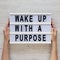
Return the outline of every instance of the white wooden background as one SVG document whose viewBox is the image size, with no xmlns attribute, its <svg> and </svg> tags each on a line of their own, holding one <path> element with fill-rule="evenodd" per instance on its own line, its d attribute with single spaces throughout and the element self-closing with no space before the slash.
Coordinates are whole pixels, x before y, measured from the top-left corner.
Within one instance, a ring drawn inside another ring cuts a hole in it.
<svg viewBox="0 0 60 60">
<path fill-rule="evenodd" d="M 60 60 L 60 0 L 0 0 L 0 60 L 1 60 L 2 52 L 4 38 L 3 37 L 3 30 L 5 26 L 9 16 L 10 11 L 11 12 L 19 12 L 17 13 L 24 12 L 32 12 L 39 13 L 37 12 L 41 13 L 44 12 L 42 13 L 49 12 L 47 13 L 52 13 L 52 17 L 56 25 L 58 32 L 57 42 L 58 44 L 58 59 Z M 20 44 L 21 45 L 10 45 L 10 60 L 49 60 L 50 58 L 51 45 L 43 45 L 39 44 L 33 45 L 34 44 L 30 45 L 26 45 L 28 44 L 24 45 Z"/>
</svg>

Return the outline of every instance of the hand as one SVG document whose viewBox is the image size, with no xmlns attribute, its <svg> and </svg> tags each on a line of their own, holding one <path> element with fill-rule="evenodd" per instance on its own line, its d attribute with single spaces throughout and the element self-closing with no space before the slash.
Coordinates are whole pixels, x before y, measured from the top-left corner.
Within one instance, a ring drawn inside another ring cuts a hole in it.
<svg viewBox="0 0 60 60">
<path fill-rule="evenodd" d="M 4 30 L 3 29 L 4 37 L 4 41 L 9 42 L 9 28 L 10 24 L 9 19 L 8 21 Z"/>
<path fill-rule="evenodd" d="M 57 41 L 57 31 L 53 21 L 51 22 L 52 30 L 52 43 L 56 43 Z"/>
</svg>

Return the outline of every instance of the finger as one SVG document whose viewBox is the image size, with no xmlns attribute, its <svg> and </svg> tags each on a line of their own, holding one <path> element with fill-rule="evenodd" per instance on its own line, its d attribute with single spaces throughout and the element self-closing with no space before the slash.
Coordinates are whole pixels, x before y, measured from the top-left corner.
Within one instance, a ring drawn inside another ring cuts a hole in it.
<svg viewBox="0 0 60 60">
<path fill-rule="evenodd" d="M 52 19 L 51 23 L 52 27 L 54 27 L 54 23 Z"/>
<path fill-rule="evenodd" d="M 10 25 L 10 21 L 8 17 L 8 28 Z"/>
<path fill-rule="evenodd" d="M 52 27 L 51 30 L 51 35 L 53 41 L 53 34 L 54 32 Z"/>
<path fill-rule="evenodd" d="M 55 25 L 53 19 L 51 22 L 51 25 L 54 29 L 55 27 Z"/>
<path fill-rule="evenodd" d="M 51 20 L 51 26 L 53 29 L 53 22 Z"/>
<path fill-rule="evenodd" d="M 6 30 L 4 28 L 3 32 L 4 36 L 5 39 Z"/>
<path fill-rule="evenodd" d="M 9 27 L 10 21 L 9 23 L 9 19 L 8 21 L 5 28 L 6 30 L 7 31 Z"/>
<path fill-rule="evenodd" d="M 10 30 L 9 27 L 7 31 L 8 31 L 9 34 Z"/>
<path fill-rule="evenodd" d="M 51 28 L 51 32 L 53 35 L 53 28 Z"/>
<path fill-rule="evenodd" d="M 6 25 L 6 28 L 9 27 L 10 23 L 9 18 L 8 21 Z"/>
<path fill-rule="evenodd" d="M 57 29 L 55 28 L 53 28 L 53 30 L 57 35 Z"/>
<path fill-rule="evenodd" d="M 51 24 L 52 28 L 51 26 L 51 31 L 54 31 L 54 25 L 53 20 L 51 20 Z"/>
</svg>

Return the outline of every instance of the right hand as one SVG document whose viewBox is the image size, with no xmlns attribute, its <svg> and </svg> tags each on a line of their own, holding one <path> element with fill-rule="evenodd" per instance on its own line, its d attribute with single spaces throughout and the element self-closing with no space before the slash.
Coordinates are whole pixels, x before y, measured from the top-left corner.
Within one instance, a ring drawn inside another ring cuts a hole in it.
<svg viewBox="0 0 60 60">
<path fill-rule="evenodd" d="M 57 31 L 53 21 L 51 22 L 52 30 L 52 43 L 56 43 L 57 41 Z"/>
</svg>

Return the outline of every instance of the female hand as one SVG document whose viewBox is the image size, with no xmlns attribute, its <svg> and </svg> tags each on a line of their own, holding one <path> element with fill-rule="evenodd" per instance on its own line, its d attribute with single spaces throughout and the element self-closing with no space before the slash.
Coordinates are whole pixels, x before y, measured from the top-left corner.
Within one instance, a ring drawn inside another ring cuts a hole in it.
<svg viewBox="0 0 60 60">
<path fill-rule="evenodd" d="M 53 21 L 51 22 L 52 30 L 52 44 L 57 43 L 57 31 Z"/>
<path fill-rule="evenodd" d="M 4 41 L 9 42 L 9 28 L 10 24 L 9 19 L 6 25 L 6 26 L 3 31 L 4 35 Z"/>
</svg>

